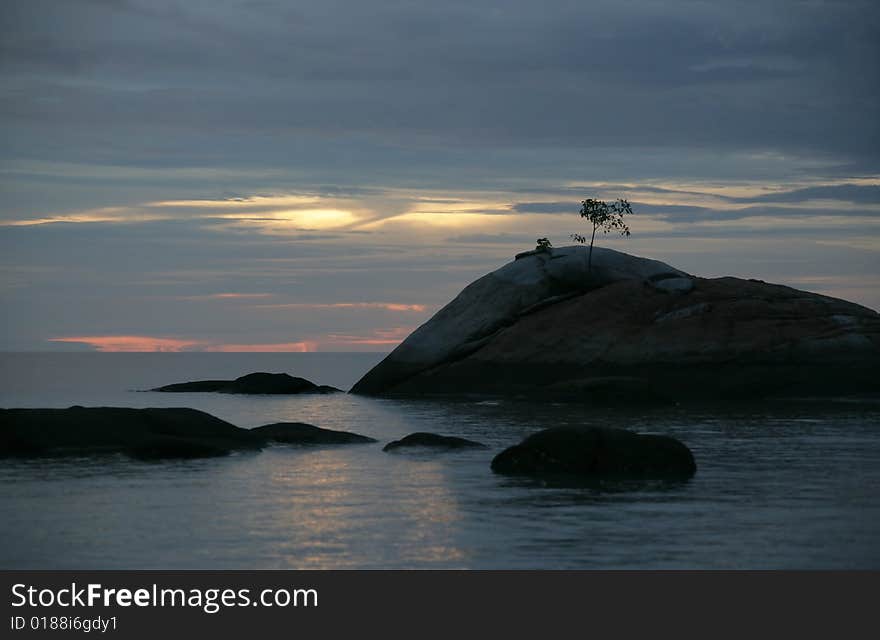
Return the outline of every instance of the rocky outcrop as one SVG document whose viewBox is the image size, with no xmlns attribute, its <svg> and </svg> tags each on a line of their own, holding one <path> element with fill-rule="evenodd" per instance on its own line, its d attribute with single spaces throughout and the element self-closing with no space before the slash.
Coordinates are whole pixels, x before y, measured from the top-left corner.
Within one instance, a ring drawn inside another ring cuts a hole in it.
<svg viewBox="0 0 880 640">
<path fill-rule="evenodd" d="M 689 478 L 697 471 L 692 452 L 681 442 L 668 436 L 642 435 L 624 429 L 559 427 L 544 430 L 530 436 L 520 443 L 503 451 L 492 460 L 491 467 L 494 472 L 502 474 L 551 476 L 556 475 L 571 475 L 589 478 Z"/>
<path fill-rule="evenodd" d="M 401 439 L 393 441 L 383 447 L 383 451 L 387 452 L 405 448 L 424 447 L 438 449 L 450 449 L 481 448 L 485 446 L 481 443 L 459 437 L 447 436 L 423 432 L 419 432 L 410 434 Z"/>
<path fill-rule="evenodd" d="M 149 438 L 126 447 L 122 452 L 133 458 L 146 461 L 153 460 L 204 458 L 228 455 L 234 449 L 223 444 L 196 438 L 182 438 L 158 436 Z"/>
<path fill-rule="evenodd" d="M 88 408 L 72 407 L 67 409 L 0 409 L 0 456 L 65 455 L 91 453 L 121 452 L 139 459 L 190 458 L 224 455 L 239 449 L 259 449 L 264 443 L 263 438 L 201 411 L 185 408 L 154 408 L 140 409 L 105 407 Z"/>
<path fill-rule="evenodd" d="M 321 428 L 307 423 L 287 422 L 285 423 L 275 423 L 251 429 L 252 433 L 268 441 L 287 444 L 304 445 L 371 443 L 377 442 L 375 439 L 354 433 Z"/>
<path fill-rule="evenodd" d="M 303 445 L 373 443 L 375 439 L 355 433 L 325 429 L 305 423 L 291 422 L 270 424 L 252 429 L 243 429 L 201 411 L 185 408 L 158 408 L 138 409 L 107 407 L 87 408 L 77 406 L 66 409 L 0 409 L 0 457 L 16 457 L 75 455 L 120 452 L 134 458 L 148 460 L 175 458 L 195 458 L 225 455 L 236 450 L 261 448 L 270 442 Z"/>
<path fill-rule="evenodd" d="M 582 246 L 523 253 L 520 258 L 471 284 L 358 382 L 351 392 L 367 394 L 512 394 L 572 398 L 604 403 L 713 401 L 781 396 L 807 396 L 880 391 L 880 315 L 856 304 L 787 287 L 731 277 L 711 279 L 694 277 L 663 263 L 600 248 L 594 249 L 592 272 L 586 273 L 586 253 Z"/>
<path fill-rule="evenodd" d="M 194 381 L 166 385 L 151 390 L 161 392 L 214 392 L 234 394 L 321 394 L 342 392 L 339 389 L 324 385 L 317 385 L 306 379 L 292 376 L 285 373 L 267 373 L 260 372 L 248 374 L 233 380 L 216 380 Z"/>
<path fill-rule="evenodd" d="M 514 325 L 522 318 L 570 299 L 588 289 L 598 288 L 616 281 L 631 279 L 660 281 L 665 277 L 688 277 L 684 273 L 660 262 L 638 258 L 607 249 L 594 248 L 593 265 L 588 277 L 585 251 L 575 247 L 547 250 L 536 250 L 519 254 L 516 260 L 468 285 L 456 298 L 415 331 L 386 358 L 363 377 L 352 389 L 352 393 L 375 394 L 389 392 L 412 378 L 444 364 L 461 360 L 481 350 L 500 332 Z"/>
</svg>

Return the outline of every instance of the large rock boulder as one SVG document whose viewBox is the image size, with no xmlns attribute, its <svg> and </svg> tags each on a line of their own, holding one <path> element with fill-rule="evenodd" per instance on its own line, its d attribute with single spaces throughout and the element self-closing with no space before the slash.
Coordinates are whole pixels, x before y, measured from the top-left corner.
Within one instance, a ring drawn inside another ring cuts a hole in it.
<svg viewBox="0 0 880 640">
<path fill-rule="evenodd" d="M 352 393 L 415 395 L 435 393 L 521 394 L 572 398 L 613 403 L 751 399 L 775 395 L 802 396 L 880 392 L 880 317 L 876 312 L 853 303 L 764 282 L 734 278 L 705 279 L 692 276 L 663 263 L 604 249 L 594 248 L 592 272 L 586 274 L 586 251 L 580 246 L 529 253 L 467 286 L 457 297 L 412 334 L 353 387 Z"/>
<path fill-rule="evenodd" d="M 386 358 L 363 377 L 352 389 L 352 393 L 377 394 L 395 390 L 396 386 L 435 367 L 460 360 L 480 350 L 498 333 L 515 324 L 523 317 L 559 303 L 585 291 L 623 280 L 653 281 L 658 282 L 666 277 L 688 277 L 684 273 L 661 262 L 640 258 L 608 249 L 594 248 L 591 268 L 588 276 L 586 254 L 581 246 L 556 249 L 531 251 L 521 254 L 512 262 L 470 284 L 453 300 L 415 331 Z"/>
<path fill-rule="evenodd" d="M 105 407 L 86 408 L 76 406 L 66 409 L 0 409 L 0 456 L 60 455 L 111 452 L 120 452 L 142 459 L 205 457 L 226 454 L 237 449 L 259 449 L 265 441 L 260 437 L 204 412 L 187 408 L 154 408 L 140 409 Z"/>
<path fill-rule="evenodd" d="M 495 473 L 518 475 L 571 475 L 592 478 L 689 478 L 697 471 L 692 452 L 681 442 L 671 437 L 658 435 L 642 435 L 623 429 L 597 428 L 557 427 L 541 431 L 530 436 L 520 443 L 503 451 L 492 460 L 491 467 Z"/>
<path fill-rule="evenodd" d="M 350 432 L 325 429 L 307 423 L 287 422 L 285 423 L 275 423 L 251 429 L 252 433 L 269 441 L 287 444 L 305 445 L 373 443 L 377 441 L 373 438 Z"/>
<path fill-rule="evenodd" d="M 159 392 L 214 392 L 234 394 L 312 394 L 339 393 L 339 389 L 324 385 L 318 385 L 303 378 L 291 376 L 285 373 L 270 373 L 258 372 L 246 375 L 233 380 L 210 380 L 176 383 L 152 389 Z"/>
</svg>

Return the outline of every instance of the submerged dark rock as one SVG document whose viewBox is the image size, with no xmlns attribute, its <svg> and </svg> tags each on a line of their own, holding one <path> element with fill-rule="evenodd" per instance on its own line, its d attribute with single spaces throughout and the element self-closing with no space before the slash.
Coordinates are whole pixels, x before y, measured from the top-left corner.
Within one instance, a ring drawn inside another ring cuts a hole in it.
<svg viewBox="0 0 880 640">
<path fill-rule="evenodd" d="M 0 456 L 77 455 L 89 453 L 120 452 L 140 459 L 191 458 L 224 455 L 234 450 L 260 448 L 265 443 L 260 437 L 204 412 L 187 408 L 151 408 L 141 409 L 106 407 L 87 408 L 77 406 L 66 409 L 0 409 Z"/>
<path fill-rule="evenodd" d="M 426 447 L 440 449 L 456 449 L 480 447 L 486 447 L 481 443 L 458 437 L 440 435 L 431 433 L 422 432 L 418 432 L 406 436 L 403 438 L 389 443 L 383 447 L 383 451 L 391 451 L 402 448 L 415 447 Z"/>
<path fill-rule="evenodd" d="M 491 467 L 495 473 L 517 475 L 567 475 L 591 478 L 690 478 L 697 470 L 692 453 L 683 443 L 669 436 L 638 434 L 624 429 L 602 428 L 555 427 L 541 431 L 528 437 L 520 443 L 504 450 L 493 459 Z"/>
<path fill-rule="evenodd" d="M 306 445 L 337 444 L 372 443 L 378 441 L 373 438 L 350 432 L 326 429 L 305 423 L 293 422 L 289 423 L 275 423 L 251 429 L 251 432 L 266 440 L 280 443 Z"/>
<path fill-rule="evenodd" d="M 414 332 L 354 385 L 351 392 L 370 395 L 483 394 L 569 399 L 605 404 L 658 403 L 717 403 L 779 397 L 822 397 L 880 392 L 880 314 L 853 303 L 784 286 L 730 277 L 708 279 L 692 276 L 663 263 L 603 248 L 594 248 L 591 272 L 587 272 L 584 247 L 564 247 L 529 253 L 468 285 L 459 295 Z"/>
<path fill-rule="evenodd" d="M 270 373 L 259 372 L 246 375 L 233 380 L 215 380 L 193 381 L 162 386 L 151 390 L 161 392 L 214 392 L 234 394 L 312 394 L 340 393 L 340 389 L 324 385 L 318 385 L 303 378 L 291 376 L 285 373 Z"/>
</svg>

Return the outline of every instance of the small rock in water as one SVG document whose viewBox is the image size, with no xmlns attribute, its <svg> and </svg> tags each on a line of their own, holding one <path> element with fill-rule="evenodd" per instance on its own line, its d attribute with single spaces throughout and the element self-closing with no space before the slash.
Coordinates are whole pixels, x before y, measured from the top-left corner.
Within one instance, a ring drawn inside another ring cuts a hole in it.
<svg viewBox="0 0 880 640">
<path fill-rule="evenodd" d="M 600 428 L 557 427 L 544 430 L 529 436 L 519 444 L 508 448 L 494 458 L 490 466 L 494 472 L 503 474 L 546 475 L 560 474 L 590 477 L 689 478 L 697 471 L 692 453 L 683 443 L 669 436 L 655 435 L 641 435 L 624 429 Z"/>
<path fill-rule="evenodd" d="M 307 423 L 293 422 L 289 423 L 275 423 L 251 429 L 251 432 L 270 441 L 288 444 L 300 444 L 305 445 L 330 444 L 373 443 L 376 439 L 354 433 L 321 428 Z"/>
<path fill-rule="evenodd" d="M 272 395 L 293 394 L 316 394 L 339 393 L 339 389 L 324 385 L 318 385 L 306 379 L 292 376 L 285 373 L 270 373 L 258 372 L 245 375 L 233 380 L 212 380 L 194 381 L 172 384 L 152 389 L 159 392 L 214 392 L 234 394 Z"/>
<path fill-rule="evenodd" d="M 392 451 L 400 448 L 415 447 L 427 447 L 441 449 L 456 449 L 482 447 L 486 447 L 481 443 L 458 437 L 446 436 L 431 433 L 419 432 L 408 435 L 401 439 L 389 443 L 383 447 L 383 451 Z"/>
<path fill-rule="evenodd" d="M 265 443 L 254 434 L 201 411 L 187 408 L 135 408 L 73 406 L 67 409 L 0 409 L 0 458 L 9 456 L 26 457 L 45 455 L 76 455 L 120 452 L 138 459 L 197 458 L 226 455 L 235 450 L 258 450 Z"/>
</svg>

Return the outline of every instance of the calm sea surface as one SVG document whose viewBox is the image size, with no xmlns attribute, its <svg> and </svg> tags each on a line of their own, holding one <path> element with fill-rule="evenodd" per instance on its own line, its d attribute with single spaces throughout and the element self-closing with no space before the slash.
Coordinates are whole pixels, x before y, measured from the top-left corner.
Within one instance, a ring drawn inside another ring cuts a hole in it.
<svg viewBox="0 0 880 640">
<path fill-rule="evenodd" d="M 0 568 L 876 568 L 880 568 L 880 406 L 850 403 L 803 405 L 796 409 L 760 407 L 730 411 L 594 411 L 582 405 L 487 400 L 405 401 L 348 396 L 271 397 L 143 393 L 136 390 L 189 379 L 234 377 L 254 371 L 286 372 L 347 389 L 382 356 L 378 354 L 0 354 L 0 407 L 131 406 L 190 406 L 247 428 L 287 419 L 358 432 L 381 440 L 375 445 L 299 448 L 282 446 L 215 459 L 141 464 L 119 456 L 0 462 Z M 622 488 L 556 487 L 493 475 L 488 466 L 494 454 L 540 428 L 563 424 L 607 425 L 676 436 L 693 450 L 700 471 L 689 483 Z M 491 446 L 485 451 L 386 454 L 381 451 L 383 443 L 418 430 L 473 438 Z"/>
</svg>

